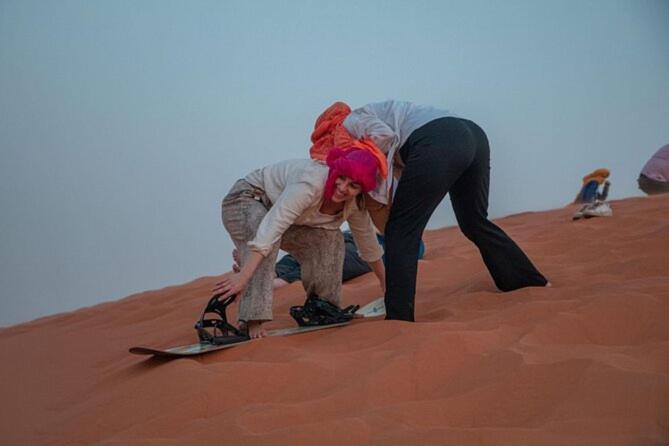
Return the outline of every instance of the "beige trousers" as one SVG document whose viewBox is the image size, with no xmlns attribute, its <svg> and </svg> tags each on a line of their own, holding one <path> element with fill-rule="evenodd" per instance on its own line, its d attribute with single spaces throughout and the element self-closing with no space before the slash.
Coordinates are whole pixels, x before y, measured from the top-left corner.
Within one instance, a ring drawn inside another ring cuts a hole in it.
<svg viewBox="0 0 669 446">
<path fill-rule="evenodd" d="M 289 252 L 301 264 L 302 282 L 307 296 L 316 295 L 339 306 L 341 295 L 341 281 L 344 257 L 344 240 L 341 231 L 293 225 L 285 232 L 280 241 L 261 262 L 242 295 L 239 304 L 239 320 L 244 322 L 252 320 L 261 320 L 266 321 L 272 319 L 273 283 L 275 276 L 275 265 L 279 248 Z M 254 238 L 258 227 L 271 206 L 262 190 L 254 187 L 244 180 L 238 180 L 224 199 L 222 205 L 222 220 L 239 253 L 242 267 L 250 251 L 247 242 Z"/>
</svg>

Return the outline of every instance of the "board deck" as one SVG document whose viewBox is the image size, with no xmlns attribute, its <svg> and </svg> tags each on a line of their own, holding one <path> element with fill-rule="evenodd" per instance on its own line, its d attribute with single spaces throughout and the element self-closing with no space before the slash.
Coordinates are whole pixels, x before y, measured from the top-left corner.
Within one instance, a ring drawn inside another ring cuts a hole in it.
<svg viewBox="0 0 669 446">
<path fill-rule="evenodd" d="M 386 313 L 385 308 L 384 298 L 381 297 L 363 306 L 356 311 L 354 317 L 357 318 L 369 318 L 381 316 L 385 316 Z"/>
<path fill-rule="evenodd" d="M 250 342 L 252 340 L 246 340 L 238 342 L 224 345 L 219 345 L 204 343 L 197 343 L 172 347 L 163 349 L 145 346 L 137 346 L 129 348 L 129 352 L 138 355 L 151 355 L 163 357 L 183 357 L 199 355 L 211 352 L 230 348 Z M 322 326 L 292 327 L 270 330 L 267 335 L 273 337 L 282 336 L 287 336 L 350 325 L 351 321 L 341 323 Z M 385 308 L 383 298 L 379 298 L 367 304 L 359 309 L 355 314 L 355 318 L 371 318 L 385 315 Z"/>
<path fill-rule="evenodd" d="M 192 356 L 225 349 L 251 342 L 251 340 L 244 341 L 223 345 L 219 345 L 204 343 L 197 343 L 162 349 L 144 346 L 137 346 L 129 349 L 130 353 L 141 355 L 149 355 L 169 357 Z M 350 324 L 350 322 L 321 326 L 299 327 L 293 327 L 271 330 L 268 332 L 268 336 L 276 337 L 279 336 L 287 336 L 327 329 L 339 327 Z"/>
</svg>

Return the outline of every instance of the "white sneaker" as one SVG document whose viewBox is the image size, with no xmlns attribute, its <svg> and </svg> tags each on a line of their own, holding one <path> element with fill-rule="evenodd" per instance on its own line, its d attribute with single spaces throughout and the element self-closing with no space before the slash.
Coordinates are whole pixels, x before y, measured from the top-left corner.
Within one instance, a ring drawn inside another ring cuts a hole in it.
<svg viewBox="0 0 669 446">
<path fill-rule="evenodd" d="M 577 220 L 583 218 L 584 216 L 584 211 L 590 207 L 591 205 L 592 207 L 592 203 L 589 203 L 584 205 L 576 211 L 572 218 L 573 220 Z"/>
<path fill-rule="evenodd" d="M 598 217 L 612 217 L 612 210 L 608 203 L 598 201 L 588 207 L 583 211 L 583 215 L 585 218 Z"/>
</svg>

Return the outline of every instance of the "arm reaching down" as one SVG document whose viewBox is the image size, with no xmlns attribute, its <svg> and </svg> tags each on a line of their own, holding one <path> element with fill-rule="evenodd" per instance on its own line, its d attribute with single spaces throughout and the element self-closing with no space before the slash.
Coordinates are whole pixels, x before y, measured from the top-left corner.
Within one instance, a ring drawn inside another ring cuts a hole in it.
<svg viewBox="0 0 669 446">
<path fill-rule="evenodd" d="M 259 252 L 251 251 L 243 266 L 239 272 L 232 271 L 223 275 L 222 279 L 218 282 L 212 290 L 215 294 L 222 293 L 222 299 L 234 294 L 240 294 L 244 289 L 260 264 L 264 257 Z"/>
<path fill-rule="evenodd" d="M 385 267 L 382 259 L 372 262 L 368 262 L 374 273 L 379 281 L 379 284 L 384 294 L 386 289 L 385 284 Z"/>
</svg>

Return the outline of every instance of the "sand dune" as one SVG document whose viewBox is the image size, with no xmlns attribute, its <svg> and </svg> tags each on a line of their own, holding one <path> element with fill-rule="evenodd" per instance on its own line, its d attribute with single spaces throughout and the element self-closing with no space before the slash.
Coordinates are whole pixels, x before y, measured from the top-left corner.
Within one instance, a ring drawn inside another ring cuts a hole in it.
<svg viewBox="0 0 669 446">
<path fill-rule="evenodd" d="M 496 445 L 669 445 L 669 196 L 613 201 L 614 217 L 571 221 L 574 207 L 511 216 L 498 221 L 553 282 L 554 287 L 497 293 L 474 246 L 454 227 L 426 233 L 427 256 L 420 264 L 416 323 L 365 321 L 350 326 L 291 337 L 265 339 L 201 357 L 168 361 L 130 355 L 126 350 L 134 344 L 168 345 L 195 341 L 193 325 L 216 277 L 204 277 L 180 286 L 170 287 L 0 330 L 0 381 L 2 445 L 177 445 L 230 444 L 407 445 L 411 444 Z M 344 285 L 344 303 L 367 303 L 380 295 L 375 279 L 369 274 Z M 277 291 L 273 328 L 292 325 L 286 309 L 303 301 L 302 288 L 297 284 Z"/>
</svg>

